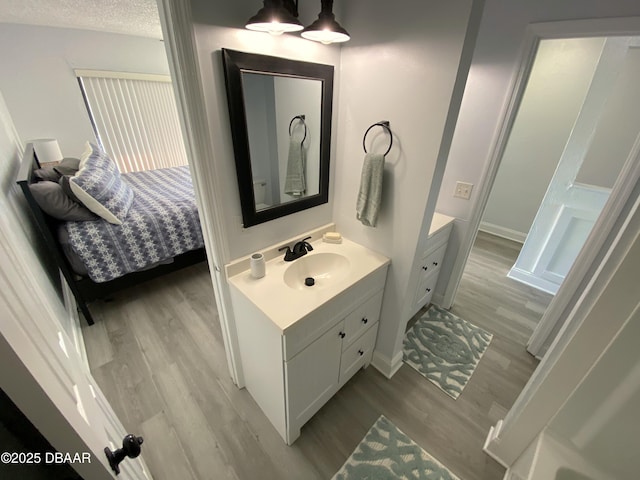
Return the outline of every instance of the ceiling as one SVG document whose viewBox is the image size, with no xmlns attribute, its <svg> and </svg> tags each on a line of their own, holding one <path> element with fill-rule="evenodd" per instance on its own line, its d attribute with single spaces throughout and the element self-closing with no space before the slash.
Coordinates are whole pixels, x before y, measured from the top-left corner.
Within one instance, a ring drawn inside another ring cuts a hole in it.
<svg viewBox="0 0 640 480">
<path fill-rule="evenodd" d="M 133 35 L 160 39 L 162 36 L 156 0 L 0 0 L 0 22 L 83 29 Z"/>
</svg>

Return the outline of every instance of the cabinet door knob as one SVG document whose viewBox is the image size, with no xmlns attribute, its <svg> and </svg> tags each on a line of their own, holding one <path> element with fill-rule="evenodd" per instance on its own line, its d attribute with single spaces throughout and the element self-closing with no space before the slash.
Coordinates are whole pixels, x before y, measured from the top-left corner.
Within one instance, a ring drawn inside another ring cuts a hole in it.
<svg viewBox="0 0 640 480">
<path fill-rule="evenodd" d="M 360 349 L 361 350 L 358 350 L 359 355 L 362 356 L 364 355 L 364 351 Z"/>
<path fill-rule="evenodd" d="M 422 266 L 422 269 L 426 271 L 427 269 L 428 271 L 428 267 L 426 266 Z"/>
<path fill-rule="evenodd" d="M 346 333 L 341 331 L 339 334 L 340 338 L 345 338 L 346 334 Z"/>
<path fill-rule="evenodd" d="M 430 292 L 432 290 L 430 288 L 426 288 L 426 292 Z"/>
<path fill-rule="evenodd" d="M 433 262 L 433 265 L 436 266 L 438 265 L 438 262 Z"/>
<path fill-rule="evenodd" d="M 368 322 L 368 318 L 364 317 L 362 319 L 362 323 L 365 324 L 369 323 Z"/>
</svg>

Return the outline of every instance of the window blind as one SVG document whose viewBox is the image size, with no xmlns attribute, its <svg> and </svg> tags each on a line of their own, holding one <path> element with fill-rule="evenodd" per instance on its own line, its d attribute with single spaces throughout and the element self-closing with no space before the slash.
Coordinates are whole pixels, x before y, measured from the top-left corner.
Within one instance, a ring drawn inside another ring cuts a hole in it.
<svg viewBox="0 0 640 480">
<path fill-rule="evenodd" d="M 100 145 L 117 164 L 121 172 L 142 171 L 184 165 L 188 163 L 179 123 L 177 109 L 171 86 L 171 82 L 168 76 L 80 70 L 76 70 L 76 75 L 83 93 L 91 121 Z"/>
</svg>

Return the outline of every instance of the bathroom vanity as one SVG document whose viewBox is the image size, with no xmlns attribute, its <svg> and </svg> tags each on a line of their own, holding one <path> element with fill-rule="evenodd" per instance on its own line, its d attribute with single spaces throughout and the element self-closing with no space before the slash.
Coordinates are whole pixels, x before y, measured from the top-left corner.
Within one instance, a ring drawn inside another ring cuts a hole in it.
<svg viewBox="0 0 640 480">
<path fill-rule="evenodd" d="M 254 279 L 242 262 L 227 268 L 246 388 L 289 446 L 299 437 L 301 427 L 361 368 L 369 365 L 375 345 L 381 304 L 389 259 L 345 238 L 340 245 L 321 241 L 321 233 L 316 232 L 311 239 L 312 251 L 297 260 L 286 263 L 281 255 L 266 262 L 266 277 Z M 312 287 L 305 284 L 306 278 L 315 278 Z M 266 258 L 275 255 L 268 250 L 263 252 Z"/>
<path fill-rule="evenodd" d="M 444 259 L 450 234 L 453 224 L 454 218 L 435 212 L 433 218 L 423 252 L 418 258 L 414 265 L 418 272 L 413 302 L 413 306 L 411 315 L 413 315 L 430 302 L 435 291 L 443 259 Z"/>
</svg>

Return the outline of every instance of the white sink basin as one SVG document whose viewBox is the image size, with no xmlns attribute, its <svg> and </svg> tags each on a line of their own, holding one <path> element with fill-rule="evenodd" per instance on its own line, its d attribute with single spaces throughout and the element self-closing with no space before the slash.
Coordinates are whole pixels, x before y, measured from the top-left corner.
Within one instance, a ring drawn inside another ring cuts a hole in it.
<svg viewBox="0 0 640 480">
<path fill-rule="evenodd" d="M 345 277 L 350 269 L 350 263 L 347 257 L 336 253 L 328 252 L 320 252 L 316 253 L 310 253 L 292 262 L 286 269 L 284 273 L 284 281 L 289 287 L 300 290 L 305 289 L 320 289 L 330 285 L 334 282 Z M 316 283 L 312 286 L 307 286 L 304 280 L 308 278 L 313 278 Z"/>
</svg>

